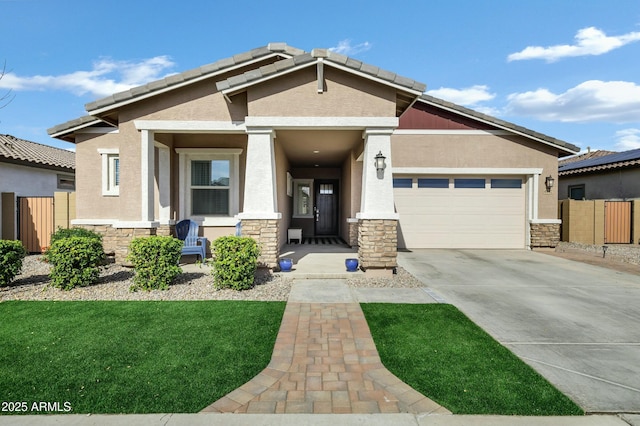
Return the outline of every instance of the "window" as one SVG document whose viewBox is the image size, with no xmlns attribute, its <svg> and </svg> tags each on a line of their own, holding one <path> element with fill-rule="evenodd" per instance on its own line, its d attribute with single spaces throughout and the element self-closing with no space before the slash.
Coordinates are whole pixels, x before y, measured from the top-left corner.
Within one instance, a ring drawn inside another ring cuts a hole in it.
<svg viewBox="0 0 640 426">
<path fill-rule="evenodd" d="M 449 178 L 418 178 L 418 188 L 449 188 Z"/>
<path fill-rule="evenodd" d="M 175 148 L 179 156 L 179 217 L 192 219 L 201 222 L 203 226 L 234 226 L 238 221 L 233 217 L 239 213 L 239 159 L 242 149 L 228 148 Z"/>
<path fill-rule="evenodd" d="M 99 149 L 98 151 L 102 158 L 102 196 L 119 196 L 120 167 L 119 162 L 119 151 L 116 149 Z"/>
<path fill-rule="evenodd" d="M 312 209 L 313 201 L 312 180 L 303 180 L 293 179 L 293 200 L 294 206 L 293 217 L 312 217 L 313 215 Z"/>
<path fill-rule="evenodd" d="M 71 175 L 59 175 L 61 174 L 57 175 L 57 189 L 66 190 L 75 190 L 75 176 Z"/>
<path fill-rule="evenodd" d="M 454 180 L 454 188 L 485 188 L 485 179 L 469 178 L 459 178 Z"/>
<path fill-rule="evenodd" d="M 396 188 L 412 188 L 412 178 L 393 178 L 393 187 Z"/>
<path fill-rule="evenodd" d="M 582 200 L 586 198 L 585 189 L 585 185 L 583 184 L 579 184 L 581 185 L 572 185 L 568 187 L 568 195 L 570 199 L 578 200 Z"/>
<path fill-rule="evenodd" d="M 230 160 L 193 160 L 191 163 L 191 214 L 203 216 L 223 215 L 227 216 L 230 215 Z"/>
<path fill-rule="evenodd" d="M 333 193 L 333 184 L 320 184 L 319 193 L 319 194 L 324 195 L 332 195 Z"/>
<path fill-rule="evenodd" d="M 506 189 L 504 188 L 520 189 L 522 186 L 522 179 L 491 179 L 491 188 Z"/>
</svg>

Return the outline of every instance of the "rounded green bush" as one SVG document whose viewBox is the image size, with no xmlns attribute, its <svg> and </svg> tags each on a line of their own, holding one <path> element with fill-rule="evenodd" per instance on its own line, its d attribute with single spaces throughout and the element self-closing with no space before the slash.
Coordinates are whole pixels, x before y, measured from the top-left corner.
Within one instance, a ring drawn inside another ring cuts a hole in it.
<svg viewBox="0 0 640 426">
<path fill-rule="evenodd" d="M 212 272 L 214 279 L 214 287 L 218 289 L 229 288 L 236 290 L 245 290 L 253 287 L 255 273 L 257 266 L 257 259 L 260 253 L 260 250 L 255 240 L 249 237 L 243 237 L 229 236 L 227 237 L 220 237 L 213 242 L 214 258 L 214 268 Z"/>
<path fill-rule="evenodd" d="M 99 276 L 99 266 L 105 257 L 101 240 L 92 237 L 72 236 L 71 237 L 63 238 L 57 240 L 52 244 L 47 252 L 47 260 L 53 267 L 50 274 L 51 282 L 52 286 L 65 290 L 69 290 L 76 287 L 85 286 L 95 283 Z"/>
<path fill-rule="evenodd" d="M 19 274 L 22 268 L 22 263 L 23 259 L 26 255 L 26 250 L 20 241 L 8 240 L 0 240 L 0 287 L 9 284 L 15 276 Z"/>
<path fill-rule="evenodd" d="M 76 227 L 71 228 L 58 228 L 51 236 L 49 248 L 44 252 L 44 257 L 47 262 L 51 262 L 49 255 L 50 250 L 52 245 L 58 240 L 73 237 L 83 237 L 94 238 L 100 241 L 102 245 L 102 235 L 90 230 L 84 228 Z"/>
<path fill-rule="evenodd" d="M 170 236 L 153 236 L 149 237 L 140 237 L 133 240 L 129 246 L 129 253 L 126 259 L 131 262 L 135 269 L 134 284 L 130 287 L 130 291 L 159 289 L 163 290 L 168 289 L 175 279 L 182 271 L 178 264 L 181 254 L 183 242 Z"/>
</svg>

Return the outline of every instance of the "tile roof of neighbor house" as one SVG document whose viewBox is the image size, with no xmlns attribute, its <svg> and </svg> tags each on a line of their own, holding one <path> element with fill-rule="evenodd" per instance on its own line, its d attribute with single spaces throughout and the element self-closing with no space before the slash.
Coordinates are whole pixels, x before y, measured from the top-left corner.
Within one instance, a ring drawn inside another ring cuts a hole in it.
<svg viewBox="0 0 640 426">
<path fill-rule="evenodd" d="M 29 141 L 9 135 L 0 135 L 0 162 L 27 163 L 31 166 L 36 167 L 41 166 L 46 168 L 67 169 L 71 171 L 75 170 L 75 152 L 70 151 Z"/>
<path fill-rule="evenodd" d="M 594 150 L 596 151 L 591 151 L 581 154 L 576 155 L 561 159 L 559 162 L 559 167 L 566 164 L 593 158 L 595 158 L 616 153 L 616 151 L 598 150 Z"/>
<path fill-rule="evenodd" d="M 558 170 L 560 176 L 584 173 L 595 171 L 607 170 L 640 165 L 640 149 L 636 149 L 592 158 L 589 158 L 578 161 L 566 163 L 559 166 Z"/>
<path fill-rule="evenodd" d="M 176 88 L 226 72 L 235 67 L 239 67 L 249 62 L 276 56 L 284 58 L 273 63 L 221 81 L 217 83 L 217 90 L 228 91 L 280 73 L 285 73 L 296 67 L 322 59 L 335 64 L 403 88 L 410 92 L 422 93 L 426 89 L 426 85 L 416 81 L 359 61 L 326 49 L 314 49 L 310 52 L 289 46 L 285 43 L 271 43 L 265 46 L 194 69 L 156 81 L 86 104 L 85 107 L 89 114 L 94 114 L 115 108 L 120 105 L 128 103 Z M 420 99 L 425 102 L 455 111 L 505 129 L 513 131 L 561 148 L 567 153 L 579 152 L 579 148 L 571 144 L 531 130 L 428 95 L 423 94 Z M 79 128 L 93 126 L 98 118 L 90 115 L 49 128 L 48 133 L 55 137 L 61 137 Z"/>
</svg>

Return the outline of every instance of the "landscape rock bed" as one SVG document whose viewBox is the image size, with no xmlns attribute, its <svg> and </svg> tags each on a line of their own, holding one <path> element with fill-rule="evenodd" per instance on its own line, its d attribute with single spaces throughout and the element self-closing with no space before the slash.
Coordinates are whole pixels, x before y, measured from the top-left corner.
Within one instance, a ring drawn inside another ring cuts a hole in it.
<svg viewBox="0 0 640 426">
<path fill-rule="evenodd" d="M 224 290 L 216 290 L 213 285 L 213 279 L 207 267 L 193 267 L 179 275 L 175 283 L 167 290 L 160 290 L 131 292 L 130 288 L 133 283 L 134 269 L 114 263 L 101 267 L 99 280 L 96 284 L 66 291 L 49 286 L 50 265 L 43 261 L 41 255 L 31 255 L 24 258 L 22 271 L 8 286 L 0 287 L 0 301 L 17 300 L 44 300 L 67 301 L 94 300 L 244 300 L 267 301 L 287 301 L 293 279 L 284 273 L 270 273 L 266 270 L 258 270 L 256 284 L 253 288 L 244 291 Z M 348 286 L 360 288 L 411 287 L 421 287 L 425 285 L 399 266 L 396 274 L 391 277 L 368 278 L 360 275 L 347 280 Z"/>
</svg>

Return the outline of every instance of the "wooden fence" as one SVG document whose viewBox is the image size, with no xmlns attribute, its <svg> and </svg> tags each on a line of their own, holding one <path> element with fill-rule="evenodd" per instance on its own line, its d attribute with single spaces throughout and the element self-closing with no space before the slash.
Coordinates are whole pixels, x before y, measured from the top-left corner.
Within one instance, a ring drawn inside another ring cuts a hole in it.
<svg viewBox="0 0 640 426">
<path fill-rule="evenodd" d="M 559 216 L 562 221 L 561 230 L 561 241 L 596 245 L 613 244 L 640 244 L 640 200 L 622 201 L 594 200 L 560 200 L 559 205 Z"/>
<path fill-rule="evenodd" d="M 71 220 L 75 218 L 75 193 L 56 192 L 53 197 L 17 197 L 17 237 L 23 244 L 29 253 L 42 253 L 50 244 L 51 235 L 57 228 L 70 228 Z M 3 224 L 3 236 L 12 234 L 10 230 L 14 224 Z M 3 197 L 3 211 L 6 199 L 8 205 L 16 206 L 13 201 L 13 197 Z"/>
</svg>

